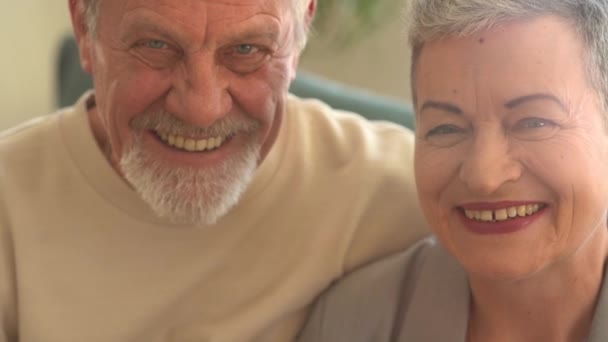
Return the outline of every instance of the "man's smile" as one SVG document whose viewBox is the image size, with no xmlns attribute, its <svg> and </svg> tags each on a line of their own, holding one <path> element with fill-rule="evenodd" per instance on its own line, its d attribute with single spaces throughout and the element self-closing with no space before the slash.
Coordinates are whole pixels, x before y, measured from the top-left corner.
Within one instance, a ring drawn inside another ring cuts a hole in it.
<svg viewBox="0 0 608 342">
<path fill-rule="evenodd" d="M 155 132 L 156 134 L 163 142 L 172 147 L 190 152 L 196 152 L 211 151 L 216 149 L 223 145 L 227 141 L 231 139 L 235 134 L 231 134 L 226 136 L 221 136 L 197 139 L 175 134 Z"/>
</svg>

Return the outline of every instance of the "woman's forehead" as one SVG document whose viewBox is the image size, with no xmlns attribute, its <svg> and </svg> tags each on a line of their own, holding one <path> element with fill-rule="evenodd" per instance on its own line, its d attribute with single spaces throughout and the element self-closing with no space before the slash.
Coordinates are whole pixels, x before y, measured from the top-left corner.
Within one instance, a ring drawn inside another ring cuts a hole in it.
<svg viewBox="0 0 608 342">
<path fill-rule="evenodd" d="M 564 91 L 571 92 L 575 86 L 582 91 L 588 91 L 590 87 L 585 68 L 583 43 L 572 27 L 553 17 L 540 17 L 533 20 L 513 22 L 498 28 L 481 32 L 465 37 L 448 37 L 425 43 L 418 57 L 415 74 L 416 80 L 415 84 L 417 96 L 422 96 L 426 93 L 433 93 L 455 87 L 461 92 L 467 88 L 475 88 L 477 92 L 491 91 L 497 94 L 505 93 L 506 97 L 517 97 L 524 93 L 543 93 L 555 91 Z"/>
</svg>

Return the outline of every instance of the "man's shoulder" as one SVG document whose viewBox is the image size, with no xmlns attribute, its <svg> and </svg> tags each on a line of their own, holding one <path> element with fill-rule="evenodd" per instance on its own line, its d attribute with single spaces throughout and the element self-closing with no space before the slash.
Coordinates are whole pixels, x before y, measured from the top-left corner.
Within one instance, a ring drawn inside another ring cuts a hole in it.
<svg viewBox="0 0 608 342">
<path fill-rule="evenodd" d="M 0 186 L 6 192 L 8 187 L 16 189 L 20 187 L 34 187 L 41 179 L 40 175 L 45 174 L 47 175 L 61 167 L 69 157 L 69 155 L 63 134 L 62 126 L 65 116 L 75 112 L 72 108 L 64 108 L 54 113 L 35 118 L 0 133 Z"/>
<path fill-rule="evenodd" d="M 40 159 L 51 158 L 55 152 L 58 152 L 57 145 L 65 142 L 62 135 L 66 130 L 66 122 L 70 122 L 69 127 L 77 126 L 82 120 L 84 116 L 84 111 L 88 102 L 92 97 L 92 92 L 87 90 L 74 105 L 59 109 L 52 113 L 38 117 L 32 119 L 0 133 L 0 160 L 6 163 L 6 159 L 16 158 L 20 161 L 24 162 L 28 160 L 32 162 L 36 162 Z"/>
<path fill-rule="evenodd" d="M 367 131 L 382 134 L 388 133 L 403 134 L 408 136 L 412 136 L 413 132 L 408 128 L 392 122 L 380 120 L 369 120 L 360 114 L 330 107 L 329 105 L 317 99 L 307 98 L 300 98 L 294 95 L 290 95 L 288 103 L 288 112 L 292 115 L 296 116 L 299 120 L 328 125 L 336 129 L 346 130 L 346 134 L 350 128 L 354 134 L 363 131 Z"/>
<path fill-rule="evenodd" d="M 58 112 L 52 114 L 43 116 L 35 117 L 15 126 L 0 132 L 0 145 L 13 144 L 31 135 L 38 135 L 42 132 L 47 130 L 49 126 L 53 125 L 57 118 Z"/>
<path fill-rule="evenodd" d="M 7 158 L 15 157 L 19 156 L 24 157 L 34 155 L 44 150 L 48 147 L 50 142 L 58 133 L 58 122 L 61 115 L 66 109 L 54 113 L 31 119 L 25 122 L 1 132 L 0 133 L 0 160 Z"/>
<path fill-rule="evenodd" d="M 16 126 L 0 132 L 0 159 L 8 154 L 17 154 L 21 153 L 23 149 L 30 149 L 30 154 L 35 154 L 38 150 L 31 149 L 32 146 L 44 149 L 48 146 L 53 139 L 58 139 L 61 134 L 61 123 L 65 117 L 69 117 L 73 122 L 79 121 L 89 101 L 92 97 L 92 91 L 87 91 L 71 106 L 59 109 L 52 113 L 45 115 L 33 118 Z"/>
<path fill-rule="evenodd" d="M 322 150 L 321 154 L 329 157 L 332 162 L 357 163 L 362 162 L 370 166 L 371 170 L 364 170 L 371 173 L 382 165 L 390 165 L 397 166 L 400 173 L 408 166 L 413 156 L 414 136 L 412 131 L 405 127 L 386 121 L 371 121 L 358 114 L 335 109 L 318 100 L 310 99 L 301 99 L 291 95 L 288 106 L 289 124 L 287 128 L 290 135 L 299 137 L 302 143 Z"/>
<path fill-rule="evenodd" d="M 57 159 L 57 143 L 59 136 L 58 122 L 60 113 L 56 113 L 32 119 L 0 133 L 0 225 L 8 226 L 9 208 L 19 202 L 15 197 L 19 196 L 21 200 L 31 195 L 38 197 L 44 177 L 40 176 L 52 169 Z M 29 198 L 26 202 L 32 204 Z"/>
</svg>

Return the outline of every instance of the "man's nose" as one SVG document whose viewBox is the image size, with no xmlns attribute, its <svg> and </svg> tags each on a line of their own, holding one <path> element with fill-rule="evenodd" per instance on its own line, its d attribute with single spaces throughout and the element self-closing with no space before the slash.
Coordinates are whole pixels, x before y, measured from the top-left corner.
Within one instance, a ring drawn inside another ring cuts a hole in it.
<svg viewBox="0 0 608 342">
<path fill-rule="evenodd" d="M 510 147 L 509 141 L 505 134 L 498 134 L 495 132 L 488 132 L 476 136 L 461 165 L 459 176 L 473 194 L 484 195 L 490 195 L 496 192 L 500 187 L 506 183 L 518 180 L 521 176 L 523 167 L 521 163 Z"/>
<path fill-rule="evenodd" d="M 167 97 L 167 110 L 184 121 L 200 127 L 209 127 L 218 120 L 226 116 L 232 109 L 233 104 L 229 89 L 229 73 L 217 64 L 213 55 L 205 51 L 187 57 L 179 69 L 175 71 L 175 78 L 173 87 Z"/>
</svg>

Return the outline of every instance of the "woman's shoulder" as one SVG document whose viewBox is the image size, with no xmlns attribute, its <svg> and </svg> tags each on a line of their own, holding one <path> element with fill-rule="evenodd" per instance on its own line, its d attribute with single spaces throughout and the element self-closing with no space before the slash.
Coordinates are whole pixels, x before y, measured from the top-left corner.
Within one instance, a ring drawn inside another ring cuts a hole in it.
<svg viewBox="0 0 608 342">
<path fill-rule="evenodd" d="M 443 280 L 433 279 L 435 274 L 441 278 L 446 276 L 445 272 L 461 275 L 461 270 L 433 237 L 420 241 L 407 250 L 363 267 L 353 272 L 330 287 L 317 301 L 307 324 L 300 337 L 300 342 L 345 341 L 393 341 L 400 333 L 402 324 L 410 312 L 410 307 L 420 301 L 419 295 L 427 296 L 427 287 Z M 454 280 L 462 282 L 457 276 Z"/>
</svg>

